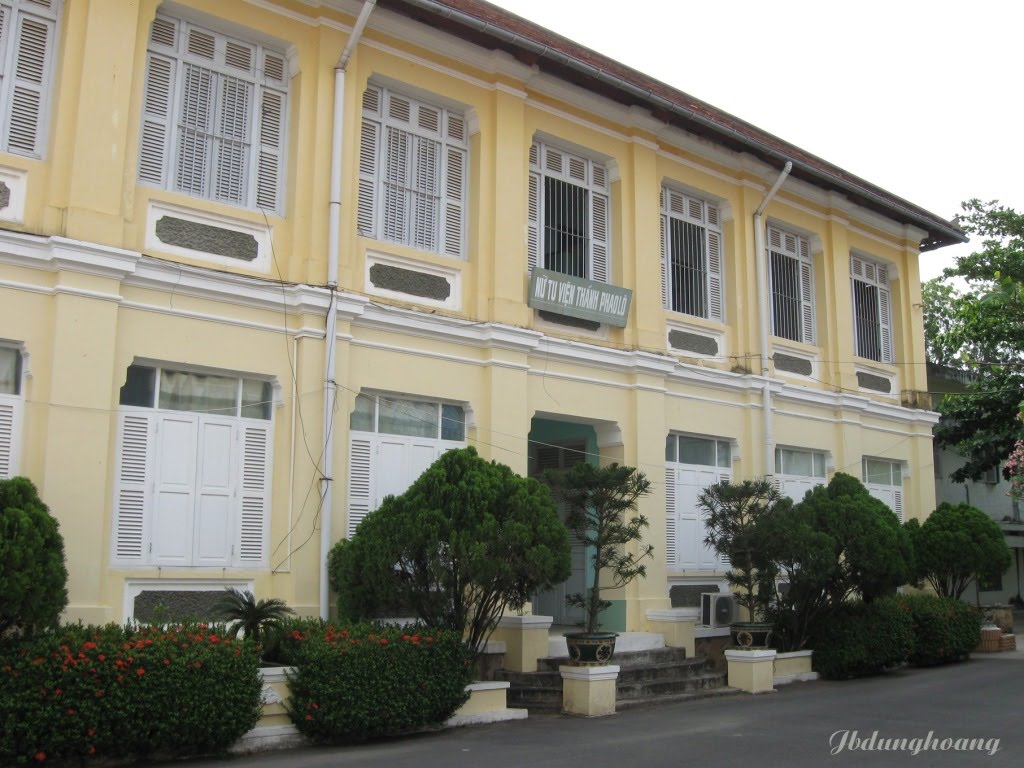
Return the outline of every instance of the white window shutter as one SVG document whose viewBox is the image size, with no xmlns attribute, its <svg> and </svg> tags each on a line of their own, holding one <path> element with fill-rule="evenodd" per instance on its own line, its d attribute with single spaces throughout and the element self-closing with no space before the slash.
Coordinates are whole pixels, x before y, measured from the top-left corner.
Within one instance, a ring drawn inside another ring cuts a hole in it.
<svg viewBox="0 0 1024 768">
<path fill-rule="evenodd" d="M 465 228 L 465 193 L 466 183 L 465 172 L 467 155 L 465 151 L 446 144 L 444 148 L 445 157 L 444 170 L 444 200 L 443 204 L 444 224 L 442 229 L 443 245 L 442 253 L 453 258 L 464 258 Z"/>
<path fill-rule="evenodd" d="M 540 173 L 530 171 L 529 176 L 527 245 L 528 255 L 528 269 L 531 273 L 540 262 L 541 240 L 540 214 L 542 186 Z"/>
<path fill-rule="evenodd" d="M 811 264 L 801 260 L 799 264 L 800 280 L 802 342 L 813 345 L 815 341 L 815 332 L 813 292 L 813 276 Z"/>
<path fill-rule="evenodd" d="M 667 467 L 665 474 L 665 489 L 666 505 L 665 509 L 666 521 L 666 532 L 665 555 L 667 566 L 671 569 L 676 566 L 677 558 L 677 537 L 676 482 L 676 471 L 674 467 Z"/>
<path fill-rule="evenodd" d="M 215 79 L 218 84 L 217 135 L 214 154 L 215 169 L 215 199 L 236 204 L 245 204 L 247 197 L 247 180 L 250 176 L 249 167 L 251 132 L 250 118 L 254 91 L 253 85 L 236 78 L 220 75 Z"/>
<path fill-rule="evenodd" d="M 372 509 L 373 499 L 374 450 L 376 442 L 371 438 L 354 436 L 350 438 L 349 463 L 349 495 L 347 529 L 348 539 L 353 536 L 358 525 Z"/>
<path fill-rule="evenodd" d="M 377 172 L 379 157 L 381 126 L 379 122 L 364 117 L 361 126 L 357 212 L 357 227 L 360 235 L 372 237 L 376 236 L 376 216 L 378 185 Z"/>
<path fill-rule="evenodd" d="M 891 303 L 890 292 L 888 288 L 880 285 L 878 289 L 879 309 L 879 318 L 880 326 L 879 331 L 881 347 L 881 358 L 882 362 L 891 363 L 893 359 L 891 319 Z"/>
<path fill-rule="evenodd" d="M 208 194 L 207 190 L 212 143 L 215 77 L 210 70 L 191 64 L 186 64 L 182 73 L 181 104 L 179 115 L 177 157 L 175 173 L 175 189 L 200 196 Z"/>
<path fill-rule="evenodd" d="M 407 189 L 400 190 L 403 198 L 410 203 L 411 246 L 428 251 L 438 251 L 439 197 L 442 191 L 440 176 L 442 157 L 441 145 L 437 142 L 424 140 L 420 137 L 410 135 L 405 139 L 411 161 L 409 165 L 411 177 L 406 179 Z M 420 109 L 420 115 L 428 114 L 425 110 Z"/>
<path fill-rule="evenodd" d="M 166 169 L 170 143 L 171 121 L 171 109 L 175 88 L 176 66 L 172 60 L 150 53 L 147 59 L 147 67 L 143 101 L 143 118 L 140 143 L 138 176 L 140 180 L 164 186 L 166 180 Z"/>
<path fill-rule="evenodd" d="M 661 259 L 661 290 L 662 306 L 667 309 L 670 308 L 669 303 L 669 287 L 668 283 L 669 279 L 667 240 L 668 218 L 664 213 L 660 217 L 660 237 Z"/>
<path fill-rule="evenodd" d="M 407 216 L 410 207 L 407 203 L 407 192 L 409 185 L 409 145 L 410 133 L 387 126 L 384 131 L 383 154 L 383 182 L 381 215 L 382 219 L 381 235 L 384 239 L 402 242 L 406 240 L 408 227 Z M 392 99 L 392 112 L 394 112 L 396 100 Z"/>
<path fill-rule="evenodd" d="M 6 145 L 9 152 L 37 156 L 42 154 L 44 142 L 44 115 L 49 87 L 51 61 L 53 53 L 54 21 L 23 13 L 18 16 L 14 40 L 14 69 L 9 86 L 11 90 Z"/>
<path fill-rule="evenodd" d="M 11 35 L 11 9 L 5 6 L 0 5 L 0 93 L 3 93 L 3 86 L 7 79 L 8 72 L 6 70 L 7 52 Z M 2 118 L 0 118 L 0 123 L 2 123 Z M 3 132 L 6 133 L 6 127 Z"/>
<path fill-rule="evenodd" d="M 21 403 L 14 398 L 0 398 L 0 479 L 6 479 L 14 476 L 18 470 L 18 454 L 19 444 Z"/>
<path fill-rule="evenodd" d="M 284 120 L 287 113 L 285 94 L 268 89 L 263 89 L 261 95 L 261 104 L 258 116 L 259 144 L 258 148 L 256 178 L 256 203 L 259 208 L 280 212 L 282 196 L 281 192 L 284 149 L 284 140 L 286 129 Z"/>
<path fill-rule="evenodd" d="M 242 429 L 241 442 L 240 495 L 240 506 L 236 555 L 236 563 L 241 566 L 257 566 L 265 564 L 268 547 L 270 496 L 272 469 L 272 428 L 269 423 L 265 425 L 246 424 Z"/>
<path fill-rule="evenodd" d="M 900 520 L 901 524 L 905 522 L 904 510 L 903 493 L 902 489 L 896 488 L 893 493 L 893 510 Z"/>
<path fill-rule="evenodd" d="M 731 561 L 726 555 L 720 555 L 716 553 L 716 567 L 718 571 L 724 572 L 731 569 Z M 732 474 L 728 472 L 718 474 L 717 482 L 732 482 Z"/>
<path fill-rule="evenodd" d="M 597 192 L 591 192 L 591 234 L 592 264 L 591 279 L 600 282 L 609 282 L 609 200 L 607 195 Z"/>
<path fill-rule="evenodd" d="M 708 307 L 709 319 L 724 322 L 723 269 L 721 234 L 706 229 L 707 242 Z"/>
<path fill-rule="evenodd" d="M 119 436 L 119 458 L 115 489 L 113 531 L 113 548 L 112 559 L 121 563 L 145 563 L 148 559 L 148 534 L 149 486 L 152 479 L 153 419 L 146 414 L 124 413 L 120 415 Z"/>
</svg>

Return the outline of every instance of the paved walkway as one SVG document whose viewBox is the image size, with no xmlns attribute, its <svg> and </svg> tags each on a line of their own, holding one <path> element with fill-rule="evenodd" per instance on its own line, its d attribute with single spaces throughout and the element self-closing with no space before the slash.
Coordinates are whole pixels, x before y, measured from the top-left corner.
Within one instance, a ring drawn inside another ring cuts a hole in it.
<svg viewBox="0 0 1024 768">
<path fill-rule="evenodd" d="M 630 710 L 611 717 L 591 720 L 543 715 L 523 721 L 457 729 L 353 747 L 300 749 L 226 760 L 189 763 L 189 768 L 311 768 L 343 766 L 406 768 L 437 766 L 456 768 L 586 767 L 647 768 L 690 766 L 741 766 L 745 768 L 773 768 L 777 766 L 1024 766 L 1024 729 L 1020 712 L 1024 689 L 1024 652 L 978 655 L 967 663 L 930 669 L 909 669 L 886 676 L 842 682 L 799 683 L 780 688 L 777 693 L 758 696 L 749 695 Z M 937 739 L 1000 739 L 997 753 L 929 750 L 914 757 L 909 751 L 829 751 L 838 743 L 835 731 L 856 731 L 861 739 L 878 730 L 878 738 L 925 739 L 930 732 Z"/>
</svg>

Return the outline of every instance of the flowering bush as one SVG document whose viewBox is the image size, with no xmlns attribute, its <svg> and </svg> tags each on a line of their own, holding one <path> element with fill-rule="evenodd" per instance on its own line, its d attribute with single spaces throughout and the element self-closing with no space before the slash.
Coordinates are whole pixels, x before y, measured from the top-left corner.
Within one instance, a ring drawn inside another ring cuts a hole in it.
<svg viewBox="0 0 1024 768">
<path fill-rule="evenodd" d="M 261 683 L 258 674 L 258 653 L 253 643 L 235 640 L 203 626 L 136 630 L 110 625 L 102 627 L 70 626 L 23 641 L 5 640 L 0 649 L 0 765 L 81 761 L 91 758 L 139 757 L 152 753 L 183 755 L 223 750 L 254 726 L 260 714 Z"/>
<path fill-rule="evenodd" d="M 1024 499 L 1024 440 L 1018 440 L 1015 445 L 1014 449 L 1008 457 L 1005 463 L 1005 468 L 1010 477 L 1010 481 L 1011 485 L 1009 493 L 1013 498 Z"/>
<path fill-rule="evenodd" d="M 291 698 L 287 706 L 293 722 L 302 733 L 316 741 L 338 743 L 353 742 L 443 723 L 468 699 L 465 687 L 475 674 L 474 656 L 458 633 L 417 627 L 398 628 L 363 625 L 340 627 L 316 621 L 295 621 L 287 626 L 277 656 L 297 667 L 290 679 Z"/>
<path fill-rule="evenodd" d="M 978 645 L 981 639 L 979 614 L 975 609 L 959 600 L 924 594 L 900 596 L 899 603 L 910 611 L 914 627 L 914 644 L 909 659 L 910 663 L 917 666 L 929 666 L 950 663 L 965 659 Z"/>
</svg>

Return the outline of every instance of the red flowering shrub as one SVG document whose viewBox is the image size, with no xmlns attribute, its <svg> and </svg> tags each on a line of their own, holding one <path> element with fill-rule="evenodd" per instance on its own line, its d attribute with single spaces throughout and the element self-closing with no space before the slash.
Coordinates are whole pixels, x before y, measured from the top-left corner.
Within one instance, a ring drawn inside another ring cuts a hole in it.
<svg viewBox="0 0 1024 768">
<path fill-rule="evenodd" d="M 451 631 L 362 625 L 343 627 L 307 620 L 288 624 L 277 654 L 297 669 L 290 678 L 291 698 L 287 705 L 291 718 L 301 732 L 316 741 L 337 743 L 354 742 L 428 726 L 441 725 L 469 698 L 465 688 L 475 675 L 474 655 L 458 634 Z"/>
<path fill-rule="evenodd" d="M 137 757 L 152 753 L 193 754 L 222 750 L 254 726 L 260 714 L 261 683 L 258 674 L 258 652 L 252 644 L 228 638 L 206 627 L 147 628 L 135 630 L 110 625 L 102 627 L 71 626 L 21 641 L 7 639 L 0 646 L 0 765 L 75 762 L 91 758 Z"/>
<path fill-rule="evenodd" d="M 927 594 L 902 595 L 898 601 L 910 612 L 914 627 L 914 645 L 908 661 L 915 666 L 929 666 L 950 663 L 966 659 L 981 641 L 980 617 L 976 609 L 954 598 L 945 598 Z"/>
</svg>

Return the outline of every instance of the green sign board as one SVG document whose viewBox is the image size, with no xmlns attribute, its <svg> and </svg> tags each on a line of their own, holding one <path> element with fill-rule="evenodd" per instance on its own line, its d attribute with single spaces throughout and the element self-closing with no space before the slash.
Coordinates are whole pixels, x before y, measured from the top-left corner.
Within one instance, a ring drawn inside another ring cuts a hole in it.
<svg viewBox="0 0 1024 768">
<path fill-rule="evenodd" d="M 528 305 L 536 309 L 548 311 L 563 315 L 622 327 L 626 326 L 633 292 L 625 288 L 548 270 L 536 268 L 532 272 L 529 286 Z"/>
</svg>

